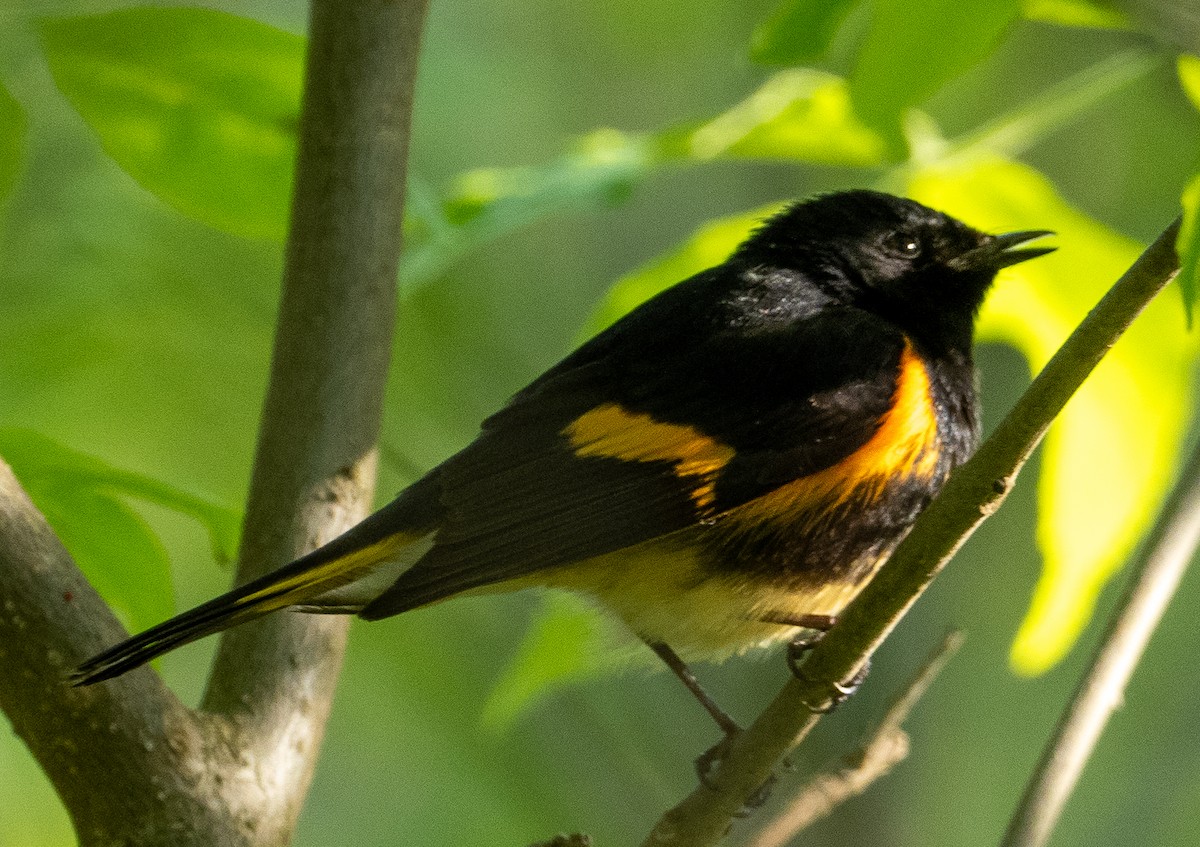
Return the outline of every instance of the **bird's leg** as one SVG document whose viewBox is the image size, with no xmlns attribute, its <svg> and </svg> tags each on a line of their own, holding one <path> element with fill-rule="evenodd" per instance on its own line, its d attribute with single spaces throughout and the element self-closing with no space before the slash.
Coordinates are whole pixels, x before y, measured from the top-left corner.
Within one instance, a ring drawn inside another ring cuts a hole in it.
<svg viewBox="0 0 1200 847">
<path fill-rule="evenodd" d="M 789 668 L 794 676 L 802 681 L 809 681 L 808 677 L 803 673 L 801 665 L 808 652 L 813 648 L 836 623 L 836 617 L 829 615 L 802 615 L 793 617 L 778 616 L 770 618 L 770 622 L 779 623 L 802 627 L 806 630 L 800 633 L 788 643 L 787 660 Z M 835 692 L 828 702 L 820 706 L 808 706 L 813 713 L 824 714 L 830 712 L 856 692 L 868 674 L 870 667 L 869 658 L 848 681 L 833 684 Z"/>
<path fill-rule="evenodd" d="M 791 615 L 771 614 L 762 618 L 764 622 L 790 626 L 801 627 L 802 631 L 795 636 L 787 645 L 787 660 L 789 668 L 794 676 L 800 676 L 799 666 L 808 652 L 813 648 L 836 623 L 836 617 L 832 615 L 814 614 Z"/>
<path fill-rule="evenodd" d="M 688 666 L 667 644 L 661 642 L 648 644 L 693 695 L 727 736 L 735 735 L 741 731 L 740 726 L 708 694 L 699 683 L 695 675 Z"/>
<path fill-rule="evenodd" d="M 664 662 L 710 715 L 724 734 L 724 738 L 697 758 L 695 764 L 698 777 L 702 784 L 709 788 L 714 788 L 710 778 L 713 767 L 725 754 L 733 740 L 742 730 L 738 723 L 721 708 L 702 687 L 694 674 L 688 666 L 669 646 L 660 642 L 656 643 L 646 642 Z"/>
<path fill-rule="evenodd" d="M 800 666 L 807 654 L 837 622 L 836 617 L 831 615 L 806 614 L 797 616 L 773 615 L 763 619 L 767 622 L 800 627 L 805 629 L 788 643 L 787 654 L 788 666 L 794 676 L 803 681 L 809 681 Z M 818 707 L 808 706 L 815 713 L 823 714 L 831 711 L 855 693 L 869 672 L 870 660 L 864 663 L 850 680 L 842 683 L 834 683 L 835 692 L 828 702 Z"/>
</svg>

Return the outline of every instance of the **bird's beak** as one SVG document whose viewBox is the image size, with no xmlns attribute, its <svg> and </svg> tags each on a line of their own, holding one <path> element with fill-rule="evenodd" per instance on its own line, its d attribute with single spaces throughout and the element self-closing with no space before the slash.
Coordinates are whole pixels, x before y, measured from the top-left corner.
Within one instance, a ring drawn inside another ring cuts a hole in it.
<svg viewBox="0 0 1200 847">
<path fill-rule="evenodd" d="M 1030 230 L 1007 233 L 991 237 L 979 252 L 988 256 L 991 265 L 998 270 L 1019 263 L 1053 252 L 1056 247 L 1037 247 L 1021 249 L 1013 249 L 1031 241 L 1055 234 L 1051 231 L 1039 230 Z"/>
</svg>

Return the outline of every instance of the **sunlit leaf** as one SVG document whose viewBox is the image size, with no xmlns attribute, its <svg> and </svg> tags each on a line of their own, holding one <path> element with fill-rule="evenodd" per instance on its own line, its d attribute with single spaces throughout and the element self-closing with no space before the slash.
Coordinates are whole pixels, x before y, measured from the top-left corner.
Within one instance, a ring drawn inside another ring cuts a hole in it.
<svg viewBox="0 0 1200 847">
<path fill-rule="evenodd" d="M 4 197 L 12 187 L 19 169 L 24 147 L 26 130 L 26 119 L 21 107 L 11 96 L 4 86 L 0 84 L 0 198 Z"/>
<path fill-rule="evenodd" d="M 756 30 L 752 38 L 751 55 L 754 61 L 765 64 L 801 64 L 811 62 L 824 56 L 839 29 L 858 0 L 782 0 L 778 7 Z"/>
<path fill-rule="evenodd" d="M 1190 407 L 1190 368 L 1196 344 L 1185 335 L 1177 309 L 1158 301 L 1139 320 L 1067 408 L 1047 438 L 1041 480 L 1038 537 L 1045 557 L 1044 574 L 1013 651 L 1014 666 L 1029 674 L 1045 669 L 1066 652 L 1090 617 L 1100 589 L 1123 562 L 1153 514 L 1169 480 Z M 1139 252 L 1137 246 L 1069 207 L 1037 172 L 1011 163 L 992 161 L 945 170 L 926 170 L 913 178 L 910 188 L 915 197 L 987 229 L 1048 228 L 1058 231 L 1059 252 L 1005 272 L 981 319 L 980 337 L 1011 342 L 1040 369 L 1086 312 Z M 588 330 L 597 331 L 646 298 L 677 281 L 722 260 L 771 208 L 708 224 L 680 248 L 614 285 Z"/>
<path fill-rule="evenodd" d="M 564 156 L 543 166 L 478 169 L 459 176 L 442 202 L 417 180 L 410 192 L 411 217 L 406 222 L 407 242 L 399 273 L 406 288 L 415 288 L 435 278 L 473 249 L 564 209 L 624 201 L 639 183 L 664 166 L 685 167 L 722 159 L 765 159 L 872 168 L 884 162 L 885 142 L 853 114 L 845 79 L 823 72 L 799 69 L 776 73 L 749 97 L 712 119 L 648 135 L 599 130 L 580 139 Z"/>
<path fill-rule="evenodd" d="M 1178 306 L 1161 297 L 1139 318 L 1067 406 L 1046 438 L 1039 494 L 1038 540 L 1044 557 L 1043 572 L 1011 653 L 1015 669 L 1028 675 L 1046 670 L 1068 651 L 1092 615 L 1099 592 L 1125 560 L 1155 514 L 1169 484 L 1192 406 L 1191 374 L 1197 348 L 1196 337 L 1185 332 Z M 1054 229 L 1058 252 L 1004 272 L 985 307 L 978 327 L 981 338 L 1008 341 L 1022 351 L 1035 371 L 1040 369 L 1079 321 L 1140 252 L 1138 246 L 1069 206 L 1036 170 L 995 159 L 915 174 L 909 186 L 912 196 L 991 231 L 1032 228 Z"/>
<path fill-rule="evenodd" d="M 1075 27 L 1115 29 L 1128 28 L 1130 23 L 1127 15 L 1119 9 L 1102 2 L 1092 2 L 1088 0 L 1023 0 L 1021 5 L 1024 18 Z"/>
<path fill-rule="evenodd" d="M 1197 109 L 1200 109 L 1200 57 L 1185 54 L 1179 57 L 1177 64 L 1178 73 L 1183 89 Z"/>
<path fill-rule="evenodd" d="M 304 45 L 304 39 L 252 20 L 205 9 L 140 7 L 91 16 L 42 20 L 40 30 L 54 81 L 97 135 L 107 153 L 145 188 L 181 212 L 224 231 L 247 237 L 282 239 L 286 226 L 295 151 Z"/>
<path fill-rule="evenodd" d="M 1181 200 L 1183 209 L 1182 216 L 1182 224 L 1177 242 L 1177 249 L 1181 264 L 1179 282 L 1189 323 L 1192 321 L 1196 300 L 1200 290 L 1200 175 L 1196 175 L 1184 190 Z"/>
<path fill-rule="evenodd" d="M 239 522 L 234 512 L 146 476 L 112 467 L 98 458 L 69 449 L 37 433 L 22 429 L 0 428 L 0 454 L 11 466 L 29 494 L 93 584 L 108 600 L 126 613 L 132 626 L 145 627 L 171 615 L 173 594 L 168 556 L 152 530 L 123 501 L 127 496 L 143 500 L 192 516 L 208 530 L 217 560 L 228 560 L 233 554 Z"/>
<path fill-rule="evenodd" d="M 1018 17 L 1021 8 L 1018 0 L 875 0 L 871 24 L 851 77 L 852 98 L 861 116 L 874 126 L 897 127 L 908 109 L 921 103 L 947 83 L 985 58 L 997 45 L 1003 33 Z"/>
<path fill-rule="evenodd" d="M 707 161 L 721 157 L 781 160 L 864 167 L 872 167 L 883 163 L 886 150 L 884 139 L 855 116 L 846 81 L 840 77 L 809 69 L 797 69 L 776 73 L 750 96 L 724 113 L 696 127 L 664 135 L 664 143 L 668 151 L 685 160 Z"/>
</svg>

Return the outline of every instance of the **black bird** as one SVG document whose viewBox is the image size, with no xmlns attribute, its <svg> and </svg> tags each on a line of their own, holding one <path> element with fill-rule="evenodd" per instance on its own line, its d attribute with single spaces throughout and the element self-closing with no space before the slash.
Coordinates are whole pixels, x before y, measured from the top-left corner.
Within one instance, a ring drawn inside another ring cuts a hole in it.
<svg viewBox="0 0 1200 847">
<path fill-rule="evenodd" d="M 732 723 L 699 690 L 679 656 L 725 655 L 793 638 L 805 628 L 826 629 L 888 556 L 955 467 L 972 454 L 980 435 L 972 351 L 974 318 L 998 270 L 1052 250 L 1019 246 L 1050 233 L 1035 230 L 990 236 L 916 202 L 872 191 L 848 191 L 792 205 L 763 224 L 728 260 L 663 292 L 564 358 L 483 423 L 478 437 L 349 532 L 294 562 L 144 632 L 83 663 L 72 676 L 77 685 L 114 677 L 182 644 L 283 608 L 344 613 L 375 620 L 457 596 L 541 586 L 577 591 L 602 603 L 666 660 L 727 731 Z"/>
</svg>

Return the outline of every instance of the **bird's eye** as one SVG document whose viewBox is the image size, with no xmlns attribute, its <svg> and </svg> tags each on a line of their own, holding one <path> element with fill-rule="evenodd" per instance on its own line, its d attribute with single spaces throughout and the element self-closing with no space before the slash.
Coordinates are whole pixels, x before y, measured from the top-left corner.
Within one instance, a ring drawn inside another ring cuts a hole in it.
<svg viewBox="0 0 1200 847">
<path fill-rule="evenodd" d="M 901 258 L 910 259 L 916 259 L 922 252 L 923 246 L 919 238 L 907 232 L 897 231 L 886 236 L 884 240 L 884 246 L 888 251 Z"/>
</svg>

